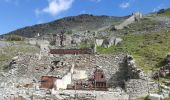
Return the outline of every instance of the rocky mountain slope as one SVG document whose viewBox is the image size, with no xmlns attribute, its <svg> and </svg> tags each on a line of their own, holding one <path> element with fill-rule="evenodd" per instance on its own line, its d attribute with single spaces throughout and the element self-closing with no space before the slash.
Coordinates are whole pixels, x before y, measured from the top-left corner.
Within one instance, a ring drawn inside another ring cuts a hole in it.
<svg viewBox="0 0 170 100">
<path fill-rule="evenodd" d="M 54 34 L 59 33 L 64 30 L 66 32 L 71 31 L 75 32 L 82 31 L 91 30 L 95 30 L 95 31 L 101 28 L 115 24 L 121 22 L 121 20 L 123 20 L 127 17 L 121 17 L 103 16 L 96 16 L 85 14 L 84 14 L 77 16 L 67 17 L 54 21 L 48 23 L 35 25 L 22 28 L 11 32 L 6 34 L 14 34 L 26 37 L 35 37 L 37 34 L 38 32 L 41 36 L 42 35 Z"/>
</svg>

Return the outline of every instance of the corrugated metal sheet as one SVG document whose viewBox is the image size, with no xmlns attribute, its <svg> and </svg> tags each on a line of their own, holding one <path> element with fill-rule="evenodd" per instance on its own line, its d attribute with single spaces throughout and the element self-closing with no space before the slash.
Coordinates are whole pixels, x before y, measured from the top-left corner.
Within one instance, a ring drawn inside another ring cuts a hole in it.
<svg viewBox="0 0 170 100">
<path fill-rule="evenodd" d="M 61 79 L 60 78 L 51 76 L 42 76 L 41 79 L 41 86 L 39 87 L 43 88 L 52 89 L 54 87 L 54 83 L 57 79 Z"/>
<path fill-rule="evenodd" d="M 50 54 L 92 54 L 92 52 L 93 54 L 92 49 L 50 49 Z"/>
</svg>

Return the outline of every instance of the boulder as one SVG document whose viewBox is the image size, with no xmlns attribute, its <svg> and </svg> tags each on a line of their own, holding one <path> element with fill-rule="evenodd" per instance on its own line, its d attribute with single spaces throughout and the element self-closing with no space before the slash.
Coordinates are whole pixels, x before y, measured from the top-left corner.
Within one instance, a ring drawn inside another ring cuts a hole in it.
<svg viewBox="0 0 170 100">
<path fill-rule="evenodd" d="M 110 38 L 104 40 L 102 46 L 106 48 L 108 48 L 112 46 L 112 45 L 116 45 L 115 46 L 121 42 L 123 40 L 121 38 L 115 37 L 114 36 Z"/>
<path fill-rule="evenodd" d="M 96 39 L 96 44 L 97 46 L 101 46 L 102 45 L 104 40 L 102 39 Z"/>
<path fill-rule="evenodd" d="M 163 98 L 163 96 L 158 94 L 149 94 L 148 99 L 151 100 L 162 100 Z"/>
<path fill-rule="evenodd" d="M 167 63 L 170 63 L 170 53 L 168 53 L 165 59 Z"/>
<path fill-rule="evenodd" d="M 114 41 L 114 45 L 116 45 L 120 43 L 123 39 L 119 38 L 116 38 Z"/>
</svg>

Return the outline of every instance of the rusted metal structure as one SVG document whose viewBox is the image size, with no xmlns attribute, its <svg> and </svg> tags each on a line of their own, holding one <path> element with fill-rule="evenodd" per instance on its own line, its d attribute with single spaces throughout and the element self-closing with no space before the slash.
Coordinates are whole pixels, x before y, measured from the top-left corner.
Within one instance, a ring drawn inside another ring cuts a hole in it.
<svg viewBox="0 0 170 100">
<path fill-rule="evenodd" d="M 48 76 L 42 76 L 41 78 L 41 82 L 40 80 L 41 84 L 40 88 L 43 88 L 50 89 L 54 88 L 54 84 L 57 79 L 62 79 L 58 77 Z"/>
<path fill-rule="evenodd" d="M 91 78 L 87 81 L 83 80 L 79 80 L 74 83 L 74 85 L 68 85 L 67 89 L 72 90 L 94 90 L 103 91 L 107 91 L 108 85 L 107 87 L 107 82 L 105 78 L 105 76 L 103 70 L 95 68 L 97 69 L 94 71 L 94 75 L 91 77 L 93 78 Z"/>
<path fill-rule="evenodd" d="M 99 89 L 103 89 L 107 88 L 107 86 L 105 76 L 103 70 L 99 69 L 96 69 L 94 73 L 94 77 L 92 81 L 93 85 L 94 88 Z"/>
<path fill-rule="evenodd" d="M 93 54 L 92 49 L 50 49 L 50 54 L 92 54 L 92 52 Z"/>
<path fill-rule="evenodd" d="M 105 76 L 103 70 L 95 68 L 97 69 L 94 71 L 94 74 L 92 78 L 88 80 L 90 81 L 88 82 L 91 82 L 92 86 L 93 89 L 98 90 L 107 90 L 107 82 L 105 78 Z"/>
</svg>

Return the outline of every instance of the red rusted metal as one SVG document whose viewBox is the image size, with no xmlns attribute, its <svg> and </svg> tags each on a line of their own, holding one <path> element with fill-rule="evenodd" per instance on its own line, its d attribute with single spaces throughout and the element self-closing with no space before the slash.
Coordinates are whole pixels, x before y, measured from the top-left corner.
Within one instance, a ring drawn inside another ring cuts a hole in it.
<svg viewBox="0 0 170 100">
<path fill-rule="evenodd" d="M 103 70 L 97 69 L 96 69 L 94 73 L 94 80 L 97 82 L 105 82 L 106 81 L 105 76 L 103 72 Z"/>
<path fill-rule="evenodd" d="M 97 90 L 107 90 L 107 82 L 105 78 L 105 76 L 103 70 L 99 69 L 96 69 L 94 73 L 94 79 L 92 81 L 93 88 L 95 88 Z"/>
<path fill-rule="evenodd" d="M 50 54 L 92 54 L 92 49 L 50 49 Z"/>
<path fill-rule="evenodd" d="M 41 84 L 40 88 L 52 89 L 54 87 L 54 83 L 57 79 L 61 79 L 61 78 L 50 76 L 42 76 L 41 79 Z"/>
<path fill-rule="evenodd" d="M 80 80 L 75 82 L 74 86 L 69 85 L 67 89 L 83 90 L 95 90 L 106 91 L 107 89 L 107 82 L 105 78 L 105 76 L 102 70 L 98 69 L 96 69 L 92 78 L 91 78 L 87 81 L 82 81 Z"/>
</svg>

